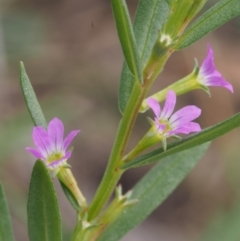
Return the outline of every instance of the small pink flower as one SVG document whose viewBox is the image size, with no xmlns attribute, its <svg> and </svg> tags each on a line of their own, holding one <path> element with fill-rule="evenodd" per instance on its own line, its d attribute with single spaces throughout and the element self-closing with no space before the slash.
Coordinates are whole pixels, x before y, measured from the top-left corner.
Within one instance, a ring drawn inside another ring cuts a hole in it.
<svg viewBox="0 0 240 241">
<path fill-rule="evenodd" d="M 208 44 L 208 51 L 207 55 L 202 64 L 199 70 L 199 73 L 197 79 L 200 84 L 204 86 L 218 86 L 223 87 L 227 89 L 232 92 L 233 92 L 233 88 L 231 84 L 224 79 L 221 75 L 219 71 L 217 71 L 214 62 L 214 58 L 213 51 L 211 48 L 210 44 Z"/>
<path fill-rule="evenodd" d="M 164 138 L 179 134 L 188 134 L 192 132 L 198 132 L 202 130 L 199 124 L 191 121 L 200 116 L 201 111 L 198 107 L 191 105 L 185 107 L 172 114 L 176 104 L 176 95 L 174 91 L 170 90 L 167 95 L 164 107 L 162 111 L 159 104 L 157 100 L 150 98 L 147 101 L 148 105 L 153 111 L 155 115 L 155 122 L 154 122 L 157 132 Z"/>
<path fill-rule="evenodd" d="M 63 139 L 64 132 L 64 128 L 63 124 L 61 120 L 57 118 L 53 118 L 49 123 L 47 131 L 41 126 L 37 126 L 33 128 L 32 136 L 36 149 L 27 147 L 26 150 L 32 154 L 35 158 L 43 160 L 49 169 L 55 169 L 64 164 L 66 164 L 67 159 L 69 159 L 71 155 L 71 151 L 67 150 L 71 142 L 80 130 L 75 130 L 69 133 L 65 139 Z"/>
</svg>

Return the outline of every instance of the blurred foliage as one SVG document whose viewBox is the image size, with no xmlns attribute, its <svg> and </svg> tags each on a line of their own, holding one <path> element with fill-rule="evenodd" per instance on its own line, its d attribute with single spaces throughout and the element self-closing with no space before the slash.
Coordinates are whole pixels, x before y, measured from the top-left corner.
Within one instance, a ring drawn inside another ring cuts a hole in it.
<svg viewBox="0 0 240 241">
<path fill-rule="evenodd" d="M 240 177 L 239 173 L 240 169 L 240 165 L 239 158 L 236 158 L 236 155 L 233 155 L 234 151 L 232 150 L 231 154 L 229 153 L 228 163 L 226 161 L 226 169 L 227 179 L 236 197 L 234 202 L 227 207 L 223 208 L 218 208 L 215 213 L 209 224 L 205 232 L 199 240 L 200 241 L 236 241 L 240 240 L 240 194 L 239 186 L 240 182 Z"/>
<path fill-rule="evenodd" d="M 16 12 L 12 12 L 2 17 L 3 36 L 4 38 L 6 54 L 10 60 L 15 60 L 16 56 L 22 56 L 23 59 L 26 55 L 28 57 L 31 55 L 38 54 L 37 46 L 44 41 L 45 34 L 45 27 L 43 18 L 37 14 L 35 14 L 25 11 L 18 11 Z"/>
<path fill-rule="evenodd" d="M 236 204 L 232 206 L 229 210 L 223 211 L 219 211 L 219 212 L 209 226 L 206 232 L 203 237 L 198 241 L 236 241 L 240 240 L 240 228 L 239 230 L 240 222 L 240 210 L 239 199 Z"/>
</svg>

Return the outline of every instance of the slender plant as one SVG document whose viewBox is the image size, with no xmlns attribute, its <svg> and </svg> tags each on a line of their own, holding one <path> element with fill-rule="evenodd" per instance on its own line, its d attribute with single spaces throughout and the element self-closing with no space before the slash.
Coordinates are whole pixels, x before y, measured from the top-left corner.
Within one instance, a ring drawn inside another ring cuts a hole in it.
<svg viewBox="0 0 240 241">
<path fill-rule="evenodd" d="M 214 64 L 214 46 L 206 45 L 206 57 L 200 66 L 196 59 L 193 71 L 183 78 L 149 96 L 148 91 L 161 73 L 167 61 L 174 52 L 186 48 L 204 36 L 240 14 L 240 0 L 221 0 L 199 16 L 195 18 L 208 0 L 139 0 L 133 25 L 130 18 L 128 8 L 125 0 L 110 0 L 120 43 L 125 59 L 120 80 L 119 95 L 119 109 L 121 117 L 115 139 L 105 172 L 93 199 L 87 200 L 78 185 L 68 163 L 73 149 L 69 147 L 75 136 L 79 134 L 80 130 L 73 130 L 64 139 L 64 126 L 61 120 L 56 117 L 48 122 L 46 121 L 22 62 L 20 64 L 20 85 L 30 115 L 34 124 L 32 136 L 35 147 L 27 147 L 26 150 L 37 160 L 34 166 L 31 179 L 27 208 L 28 220 L 28 231 L 30 241 L 62 241 L 61 220 L 57 198 L 52 181 L 53 177 L 58 179 L 66 196 L 76 212 L 76 224 L 71 237 L 71 241 L 117 241 L 129 231 L 140 223 L 164 201 L 193 168 L 204 155 L 212 140 L 217 138 L 240 126 L 240 113 L 203 130 L 196 120 L 200 115 L 204 115 L 200 108 L 191 104 L 174 111 L 178 96 L 200 88 L 210 96 L 210 87 L 219 86 L 233 93 L 233 86 L 221 74 Z M 135 185 L 134 189 L 122 194 L 122 187 L 118 183 L 123 173 L 133 168 L 148 165 L 153 163 L 157 164 Z M 7 205 L 2 186 L 0 186 L 0 241 L 14 241 Z M 149 128 L 131 151 L 126 151 L 137 116 L 150 109 L 148 116 Z M 156 147 L 151 151 L 146 151 L 151 147 Z M 169 139 L 174 140 L 169 143 Z"/>
</svg>

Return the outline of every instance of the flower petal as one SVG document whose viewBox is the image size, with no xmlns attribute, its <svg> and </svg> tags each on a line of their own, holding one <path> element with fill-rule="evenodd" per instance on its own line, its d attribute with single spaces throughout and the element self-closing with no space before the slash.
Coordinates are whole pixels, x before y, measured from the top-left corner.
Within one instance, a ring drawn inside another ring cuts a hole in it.
<svg viewBox="0 0 240 241">
<path fill-rule="evenodd" d="M 208 52 L 207 56 L 204 60 L 200 68 L 198 81 L 202 84 L 208 86 L 220 86 L 225 88 L 229 90 L 233 93 L 233 88 L 231 84 L 224 79 L 219 71 L 217 71 L 217 70 L 214 63 L 214 58 L 213 51 L 211 48 L 209 43 L 208 46 Z"/>
<path fill-rule="evenodd" d="M 168 137 L 172 135 L 183 134 L 189 134 L 189 128 L 187 126 L 184 126 L 177 128 L 167 132 L 167 133 L 164 134 Z"/>
<path fill-rule="evenodd" d="M 190 122 L 186 123 L 182 125 L 180 126 L 182 127 L 180 127 L 168 132 L 167 135 L 170 136 L 168 135 L 184 134 L 188 134 L 194 132 L 200 132 L 201 130 L 201 128 L 199 124 L 195 122 Z"/>
<path fill-rule="evenodd" d="M 233 93 L 233 89 L 232 85 L 223 78 L 222 79 L 221 75 L 219 76 L 212 76 L 206 77 L 205 85 L 208 86 L 218 86 L 223 87 L 229 90 Z"/>
<path fill-rule="evenodd" d="M 64 164 L 65 160 L 59 159 L 61 160 L 54 161 L 48 164 L 47 163 L 47 167 L 51 169 L 55 169 L 59 167 Z"/>
<path fill-rule="evenodd" d="M 200 125 L 198 123 L 194 122 L 190 122 L 188 123 L 189 129 L 190 134 L 192 132 L 200 132 L 202 130 Z"/>
<path fill-rule="evenodd" d="M 164 119 L 164 120 L 168 119 L 171 115 L 175 107 L 176 101 L 176 95 L 174 91 L 170 90 L 169 90 L 167 94 L 165 104 L 161 114 L 160 119 Z"/>
<path fill-rule="evenodd" d="M 38 159 L 43 159 L 43 157 L 41 153 L 36 149 L 28 147 L 26 147 L 26 150 Z"/>
<path fill-rule="evenodd" d="M 214 57 L 213 50 L 211 48 L 210 44 L 208 44 L 208 51 L 207 55 L 202 64 L 200 68 L 200 74 L 207 75 L 213 74 L 211 73 L 214 72 L 216 68 L 214 62 Z"/>
<path fill-rule="evenodd" d="M 148 97 L 147 102 L 149 106 L 153 111 L 156 117 L 159 118 L 160 116 L 160 114 L 161 110 L 160 105 L 157 100 L 156 100 L 153 98 L 149 98 Z"/>
<path fill-rule="evenodd" d="M 64 128 L 63 124 L 61 120 L 57 118 L 53 118 L 49 123 L 48 128 L 48 133 L 49 139 L 51 143 L 53 150 L 57 151 L 61 151 L 62 150 L 63 140 Z"/>
<path fill-rule="evenodd" d="M 198 132 L 202 130 L 199 124 L 195 122 L 189 122 L 182 125 L 182 126 L 178 128 L 171 131 L 170 132 L 169 134 L 173 135 L 180 134 L 188 134 L 192 132 Z"/>
<path fill-rule="evenodd" d="M 174 113 L 169 120 L 169 122 L 172 128 L 175 129 L 179 128 L 180 127 L 184 124 L 193 120 L 200 116 L 202 110 L 195 106 L 187 106 L 183 108 Z"/>
<path fill-rule="evenodd" d="M 73 139 L 80 131 L 81 130 L 73 130 L 75 131 L 71 131 L 64 140 L 63 145 L 63 149 L 65 152 Z"/>
<path fill-rule="evenodd" d="M 155 116 L 155 124 L 157 131 L 161 133 L 166 129 L 166 125 L 164 124 L 159 123 L 158 117 L 157 119 Z"/>
<path fill-rule="evenodd" d="M 51 153 L 51 145 L 49 140 L 48 135 L 46 131 L 43 127 L 39 126 L 37 126 L 33 128 L 33 132 L 32 134 L 33 140 L 35 144 L 35 145 L 43 157 L 46 158 L 49 153 Z"/>
<path fill-rule="evenodd" d="M 65 159 L 66 160 L 70 158 L 72 153 L 71 151 L 67 151 L 62 159 Z"/>
</svg>

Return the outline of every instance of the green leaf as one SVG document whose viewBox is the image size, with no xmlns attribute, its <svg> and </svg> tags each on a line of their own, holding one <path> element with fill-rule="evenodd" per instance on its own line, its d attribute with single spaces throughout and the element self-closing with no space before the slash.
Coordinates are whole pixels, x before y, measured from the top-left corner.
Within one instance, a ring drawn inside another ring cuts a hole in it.
<svg viewBox="0 0 240 241">
<path fill-rule="evenodd" d="M 190 45 L 192 44 L 204 36 L 222 25 L 231 19 L 235 17 L 240 14 L 240 0 L 221 0 L 208 10 L 202 15 L 188 28 L 179 41 L 175 49 L 178 50 L 185 48 Z"/>
<path fill-rule="evenodd" d="M 48 171 L 43 161 L 38 160 L 34 166 L 32 174 L 29 192 L 28 203 L 27 207 L 28 217 L 28 232 L 30 241 L 62 241 L 61 226 L 61 220 L 59 210 L 58 203 L 56 195 L 52 181 Z"/>
<path fill-rule="evenodd" d="M 14 239 L 11 222 L 10 216 L 7 203 L 2 185 L 0 184 L 0 221 L 0 240 L 3 241 L 13 241 Z"/>
<path fill-rule="evenodd" d="M 215 217 L 214 218 L 203 236 L 199 241 L 235 241 L 240 240 L 240 228 L 239 230 L 240 224 L 240 209 L 239 200 L 230 208 L 228 207 L 226 211 L 221 212 Z"/>
<path fill-rule="evenodd" d="M 169 8 L 168 3 L 164 0 L 140 0 L 138 6 L 134 22 L 134 26 L 133 28 L 137 44 L 138 51 L 143 67 L 151 53 L 151 51 L 157 39 L 162 25 L 166 20 L 169 12 Z M 123 66 L 120 83 L 119 92 L 119 108 L 121 113 L 123 113 L 127 104 L 129 97 L 130 97 L 135 80 L 125 61 Z"/>
<path fill-rule="evenodd" d="M 120 239 L 126 233 L 139 224 L 165 200 L 193 168 L 198 162 L 202 157 L 209 146 L 209 143 L 204 143 L 206 144 L 194 148 L 190 150 L 185 151 L 166 158 L 146 174 L 140 181 L 133 189 L 133 194 L 131 198 L 139 200 L 138 204 L 129 208 L 123 212 L 117 220 L 113 223 L 109 225 L 100 237 L 98 241 L 103 241 L 107 240 L 116 241 Z"/>
<path fill-rule="evenodd" d="M 165 152 L 162 147 L 137 158 L 128 163 L 127 163 L 121 167 L 125 169 L 141 166 L 147 165 L 151 163 L 156 162 L 165 157 L 176 153 L 196 146 L 212 140 L 229 132 L 235 128 L 239 127 L 240 125 L 240 113 L 238 113 L 230 118 L 211 127 L 205 129 L 198 133 L 191 135 L 183 140 L 177 141 L 168 145 L 167 149 Z"/>
<path fill-rule="evenodd" d="M 30 81 L 26 72 L 24 66 L 23 62 L 20 62 L 20 83 L 22 91 L 25 101 L 27 107 L 33 122 L 35 126 L 42 126 L 46 128 L 47 126 L 47 124 L 44 116 L 40 106 L 37 99 L 34 91 Z"/>
<path fill-rule="evenodd" d="M 118 33 L 125 59 L 129 69 L 133 75 L 134 79 L 136 79 L 141 83 L 143 83 L 141 62 L 138 54 L 135 37 L 134 34 L 131 21 L 128 10 L 125 0 L 111 0 L 112 7 L 114 15 Z"/>
</svg>

